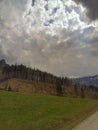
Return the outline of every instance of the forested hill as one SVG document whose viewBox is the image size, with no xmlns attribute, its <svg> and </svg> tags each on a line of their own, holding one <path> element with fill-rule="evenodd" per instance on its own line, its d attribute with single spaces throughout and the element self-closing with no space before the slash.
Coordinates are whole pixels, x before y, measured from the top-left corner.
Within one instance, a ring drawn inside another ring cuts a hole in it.
<svg viewBox="0 0 98 130">
<path fill-rule="evenodd" d="M 5 77 L 6 78 L 10 79 L 11 78 L 17 78 L 21 79 L 30 80 L 37 82 L 42 82 L 54 84 L 59 81 L 61 84 L 65 84 L 65 83 L 69 82 L 68 78 L 65 77 L 65 78 L 55 76 L 52 74 L 45 72 L 42 71 L 38 69 L 33 68 L 33 69 L 29 67 L 26 67 L 26 66 L 22 64 L 18 65 L 19 64 L 11 65 L 7 64 L 5 60 L 3 59 L 4 60 L 0 60 L 0 67 L 2 71 L 2 73 Z"/>
<path fill-rule="evenodd" d="M 25 92 L 23 91 L 36 92 L 44 93 L 61 96 L 76 97 L 83 97 L 81 98 L 87 97 L 94 98 L 98 98 L 98 88 L 89 86 L 84 84 L 72 82 L 72 80 L 67 78 L 68 77 L 59 77 L 54 75 L 47 72 L 44 72 L 38 69 L 28 67 L 22 64 L 18 65 L 19 64 L 11 65 L 7 64 L 5 60 L 3 59 L 4 60 L 0 60 L 0 89 L 3 90 L 9 90 L 16 91 L 16 90 L 21 92 L 21 91 Z M 21 86 L 19 89 L 19 85 L 21 84 Z M 25 84 L 23 83 L 24 81 L 25 83 Z M 28 85 L 29 87 L 27 87 Z M 28 90 L 26 89 L 28 88 Z M 16 80 L 13 80 L 14 79 Z"/>
</svg>

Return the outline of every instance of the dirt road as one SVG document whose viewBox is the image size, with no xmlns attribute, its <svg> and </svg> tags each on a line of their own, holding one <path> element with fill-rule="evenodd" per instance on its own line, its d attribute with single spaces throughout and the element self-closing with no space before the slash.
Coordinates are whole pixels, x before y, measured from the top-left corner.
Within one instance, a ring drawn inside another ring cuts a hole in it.
<svg viewBox="0 0 98 130">
<path fill-rule="evenodd" d="M 98 130 L 98 112 L 97 112 L 85 120 L 77 126 L 71 130 Z"/>
</svg>

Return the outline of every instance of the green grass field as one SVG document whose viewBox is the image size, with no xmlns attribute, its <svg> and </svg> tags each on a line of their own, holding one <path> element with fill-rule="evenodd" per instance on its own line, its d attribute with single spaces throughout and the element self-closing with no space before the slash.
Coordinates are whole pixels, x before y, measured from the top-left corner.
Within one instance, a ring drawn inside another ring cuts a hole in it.
<svg viewBox="0 0 98 130">
<path fill-rule="evenodd" d="M 19 93 L 9 92 L 0 91 L 0 130 L 69 130 L 75 125 L 81 121 L 95 111 L 98 110 L 98 102 L 97 100 L 85 99 L 80 99 L 61 97 L 52 96 L 33 94 L 23 94 Z"/>
</svg>

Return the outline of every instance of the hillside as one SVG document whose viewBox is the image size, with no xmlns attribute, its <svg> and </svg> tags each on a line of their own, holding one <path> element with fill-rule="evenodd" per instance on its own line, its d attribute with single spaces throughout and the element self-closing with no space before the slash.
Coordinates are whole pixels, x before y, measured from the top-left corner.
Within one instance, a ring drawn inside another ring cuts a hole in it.
<svg viewBox="0 0 98 130">
<path fill-rule="evenodd" d="M 1 81 L 0 82 L 0 90 L 11 91 L 15 92 L 30 93 L 34 94 L 35 93 L 42 94 L 58 96 L 72 97 L 85 98 L 98 98 L 98 92 L 94 90 L 88 88 L 84 88 L 84 87 L 83 85 L 81 89 L 81 86 L 74 86 L 71 84 L 69 84 L 61 86 L 61 91 L 59 87 L 59 89 L 56 88 L 58 87 L 54 84 L 47 83 L 41 82 L 35 82 L 31 80 L 26 80 L 14 78 L 10 78 L 12 79 L 5 79 Z M 59 93 L 63 92 L 62 93 L 61 95 L 58 95 L 58 91 L 59 90 L 60 92 Z"/>
<path fill-rule="evenodd" d="M 69 130 L 75 125 L 80 122 L 98 109 L 98 101 L 96 100 L 84 99 L 86 100 L 81 99 L 71 98 L 62 97 L 60 98 L 56 96 L 51 96 L 39 94 L 27 94 L 15 93 L 10 92 L 0 91 L 0 130 Z"/>
<path fill-rule="evenodd" d="M 19 66 L 18 64 L 12 65 L 7 64 L 5 60 L 3 58 L 0 62 L 0 71 L 1 69 L 0 78 L 0 88 L 1 90 L 12 91 L 20 92 L 33 93 L 39 93 L 53 95 L 61 96 L 76 97 L 87 98 L 85 97 L 94 98 L 98 98 L 98 88 L 89 86 L 89 85 L 78 83 L 76 79 L 72 80 L 66 77 L 59 77 L 47 72 L 44 72 L 38 69 L 32 68 L 26 66 L 21 64 Z"/>
<path fill-rule="evenodd" d="M 1 90 L 12 91 L 17 92 L 32 93 L 40 93 L 52 95 L 56 95 L 56 89 L 55 85 L 47 83 L 37 82 L 35 82 L 27 80 L 18 79 L 12 78 L 14 79 L 7 79 L 7 80 L 0 83 L 0 88 Z"/>
</svg>

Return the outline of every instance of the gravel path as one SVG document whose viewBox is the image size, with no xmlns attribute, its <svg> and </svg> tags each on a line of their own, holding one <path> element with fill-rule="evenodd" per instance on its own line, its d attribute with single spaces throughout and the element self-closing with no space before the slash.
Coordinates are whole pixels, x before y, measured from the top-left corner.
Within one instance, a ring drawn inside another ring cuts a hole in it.
<svg viewBox="0 0 98 130">
<path fill-rule="evenodd" d="M 98 130 L 98 112 L 97 112 L 85 120 L 77 126 L 71 130 Z"/>
</svg>

